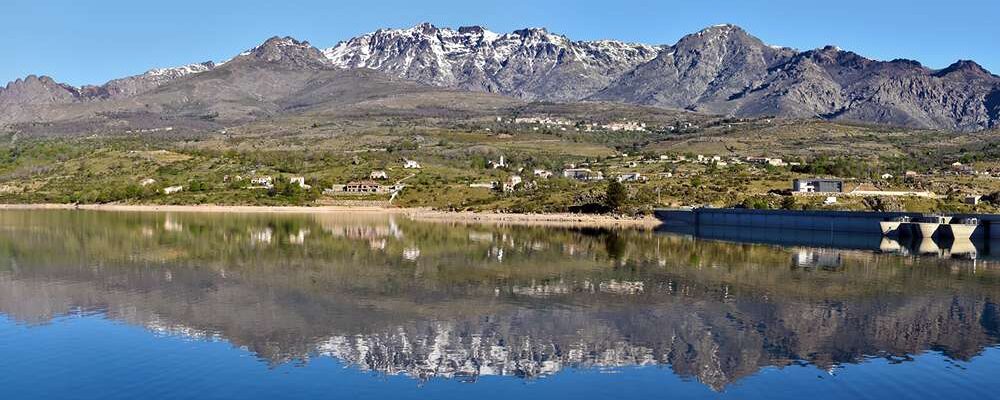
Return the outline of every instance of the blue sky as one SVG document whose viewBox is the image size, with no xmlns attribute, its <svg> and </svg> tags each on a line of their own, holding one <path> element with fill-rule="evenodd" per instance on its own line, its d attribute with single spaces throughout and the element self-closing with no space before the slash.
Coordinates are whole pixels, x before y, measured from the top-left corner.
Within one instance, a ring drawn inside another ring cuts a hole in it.
<svg viewBox="0 0 1000 400">
<path fill-rule="evenodd" d="M 1000 14 L 1000 0 L 927 1 L 923 0 L 845 0 L 829 2 L 779 0 L 651 1 L 629 0 L 581 1 L 511 0 L 483 2 L 479 1 L 385 0 L 352 1 L 174 0 L 157 2 L 128 0 L 4 0 L 0 10 L 0 54 L 6 55 L 0 65 L 0 83 L 30 74 L 49 75 L 69 84 L 93 84 L 159 67 L 228 58 L 274 35 L 290 35 L 322 48 L 332 46 L 339 41 L 381 27 L 407 27 L 426 20 L 440 26 L 483 25 L 499 33 L 525 27 L 543 27 L 577 40 L 609 38 L 658 44 L 673 44 L 683 35 L 717 23 L 735 23 L 769 43 L 809 50 L 831 43 L 876 59 L 912 58 L 939 69 L 959 59 L 972 59 L 1000 74 L 1000 30 L 996 19 Z"/>
</svg>

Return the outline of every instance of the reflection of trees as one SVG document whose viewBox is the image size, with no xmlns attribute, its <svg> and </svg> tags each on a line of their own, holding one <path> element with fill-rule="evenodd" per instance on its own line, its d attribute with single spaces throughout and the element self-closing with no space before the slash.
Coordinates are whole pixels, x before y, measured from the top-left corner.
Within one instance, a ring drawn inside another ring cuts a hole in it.
<svg viewBox="0 0 1000 400">
<path fill-rule="evenodd" d="M 694 377 L 716 389 L 768 366 L 781 366 L 803 359 L 825 368 L 860 360 L 865 355 L 907 355 L 935 348 L 954 358 L 967 359 L 996 342 L 1000 321 L 995 300 L 1000 292 L 996 271 L 980 264 L 974 273 L 958 263 L 839 251 L 837 268 L 807 268 L 791 261 L 798 251 L 765 246 L 706 242 L 640 232 L 513 227 L 494 228 L 415 223 L 402 218 L 289 215 L 103 214 L 80 212 L 0 213 L 0 313 L 38 324 L 72 310 L 94 310 L 150 329 L 196 336 L 219 336 L 274 363 L 328 354 L 363 369 L 421 377 L 467 377 L 498 374 L 530 377 L 555 372 L 567 366 L 608 366 L 669 364 L 677 374 Z M 403 251 L 416 246 L 422 253 L 415 261 L 404 261 Z M 253 240 L 254 232 L 270 230 L 270 244 Z M 385 246 L 370 246 L 372 240 L 385 240 Z"/>
</svg>

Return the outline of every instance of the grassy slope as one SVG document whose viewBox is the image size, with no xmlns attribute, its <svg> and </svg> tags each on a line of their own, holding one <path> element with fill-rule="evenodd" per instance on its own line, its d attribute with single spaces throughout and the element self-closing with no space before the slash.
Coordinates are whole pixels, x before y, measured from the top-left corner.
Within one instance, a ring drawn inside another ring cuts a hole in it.
<svg viewBox="0 0 1000 400">
<path fill-rule="evenodd" d="M 780 206 L 782 199 L 766 193 L 787 188 L 791 179 L 812 174 L 787 170 L 642 162 L 635 168 L 625 164 L 639 159 L 634 155 L 699 154 L 743 157 L 748 155 L 807 160 L 840 159 L 860 181 L 871 181 L 884 188 L 919 188 L 955 196 L 945 200 L 901 199 L 876 204 L 860 198 L 837 205 L 843 208 L 907 208 L 922 211 L 960 209 L 959 194 L 1000 192 L 1000 184 L 990 177 L 925 176 L 911 181 L 869 179 L 887 171 L 899 175 L 904 169 L 924 170 L 943 167 L 957 160 L 974 163 L 980 169 L 993 168 L 1000 136 L 995 133 L 956 134 L 810 121 L 727 121 L 693 114 L 591 103 L 571 105 L 535 104 L 496 112 L 504 115 L 402 115 L 396 112 L 375 115 L 313 114 L 277 119 L 268 119 L 219 131 L 151 135 L 107 133 L 86 137 L 27 139 L 8 134 L 0 145 L 0 200 L 10 202 L 119 202 L 128 203 L 301 205 L 332 201 L 321 194 L 321 187 L 365 178 L 374 169 L 386 169 L 394 182 L 411 174 L 401 168 L 401 158 L 418 159 L 426 168 L 404 182 L 409 186 L 395 204 L 453 209 L 528 211 L 561 211 L 602 200 L 605 183 L 580 183 L 562 179 L 540 180 L 536 189 L 506 194 L 468 187 L 470 183 L 503 180 L 514 172 L 486 169 L 486 161 L 502 155 L 529 175 L 533 167 L 558 171 L 567 163 L 587 163 L 611 176 L 635 170 L 653 178 L 659 172 L 672 172 L 674 177 L 629 185 L 630 211 L 645 212 L 656 206 L 712 204 L 720 207 L 741 204 Z M 497 124 L 496 116 L 532 115 L 555 114 L 571 119 L 616 120 L 625 116 L 663 126 L 685 121 L 701 126 L 696 131 L 655 133 L 589 132 Z M 307 191 L 281 187 L 274 191 L 244 189 L 245 184 L 224 183 L 224 175 L 305 176 L 315 189 Z M 185 192 L 164 196 L 158 189 L 173 185 L 185 185 Z M 793 207 L 819 207 L 817 199 L 799 199 Z M 157 183 L 143 188 L 137 185 L 144 178 L 156 179 Z M 611 158 L 623 152 L 632 153 L 629 159 Z M 361 200 L 385 200 L 384 196 L 369 196 Z"/>
</svg>

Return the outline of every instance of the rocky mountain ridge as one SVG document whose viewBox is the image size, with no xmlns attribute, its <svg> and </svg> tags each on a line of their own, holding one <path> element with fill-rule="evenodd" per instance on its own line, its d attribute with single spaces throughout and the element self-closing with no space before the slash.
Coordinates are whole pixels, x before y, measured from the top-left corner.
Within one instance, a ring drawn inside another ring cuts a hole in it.
<svg viewBox="0 0 1000 400">
<path fill-rule="evenodd" d="M 258 89 L 283 93 L 281 87 L 305 88 L 313 83 L 296 80 L 307 71 L 349 71 L 372 70 L 381 72 L 361 79 L 400 79 L 442 89 L 492 93 L 527 101 L 608 101 L 743 117 L 769 116 L 854 121 L 930 129 L 973 131 L 1000 128 L 1000 78 L 972 61 L 962 60 L 944 69 L 930 69 L 913 60 L 877 61 L 831 46 L 805 51 L 769 45 L 735 25 L 716 25 L 682 38 L 674 45 L 647 45 L 608 40 L 578 42 L 538 27 L 499 34 L 478 26 L 443 29 L 427 23 L 406 29 L 382 29 L 338 43 L 324 50 L 290 37 L 276 37 L 223 63 L 206 62 L 173 68 L 153 69 L 143 74 L 110 81 L 102 85 L 74 87 L 47 77 L 29 76 L 0 88 L 0 123 L 38 122 L 67 114 L 49 109 L 82 103 L 133 102 L 154 92 L 170 91 L 175 82 L 209 74 L 229 64 L 249 66 L 238 71 L 256 75 L 237 97 L 269 101 Z M 216 108 L 214 90 L 205 86 L 186 107 Z M 253 64 L 265 64 L 277 71 L 263 76 Z M 325 102 L 333 99 L 310 96 L 309 102 Z M 88 107 L 105 111 L 120 105 Z M 349 84 L 365 86 L 359 79 Z M 339 89 L 359 92 L 340 85 Z"/>
</svg>

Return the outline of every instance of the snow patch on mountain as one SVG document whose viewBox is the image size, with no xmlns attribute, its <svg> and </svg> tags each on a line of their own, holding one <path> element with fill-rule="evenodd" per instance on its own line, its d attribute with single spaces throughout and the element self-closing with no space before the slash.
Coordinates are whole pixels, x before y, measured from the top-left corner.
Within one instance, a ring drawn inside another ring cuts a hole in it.
<svg viewBox="0 0 1000 400">
<path fill-rule="evenodd" d="M 414 80 L 428 84 L 502 93 L 531 99 L 563 99 L 578 98 L 609 83 L 611 79 L 655 57 L 660 47 L 609 40 L 591 41 L 573 41 L 562 35 L 552 33 L 542 28 L 529 28 L 501 34 L 479 26 L 469 26 L 456 29 L 439 28 L 427 22 L 410 28 L 400 29 L 381 29 L 340 43 L 322 52 L 332 64 L 341 68 L 367 68 L 379 70 L 404 79 Z"/>
</svg>

